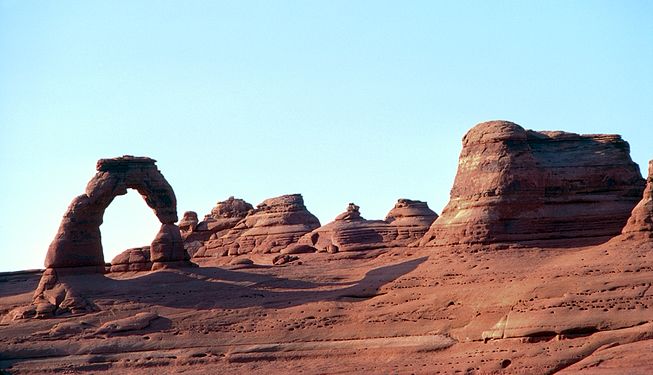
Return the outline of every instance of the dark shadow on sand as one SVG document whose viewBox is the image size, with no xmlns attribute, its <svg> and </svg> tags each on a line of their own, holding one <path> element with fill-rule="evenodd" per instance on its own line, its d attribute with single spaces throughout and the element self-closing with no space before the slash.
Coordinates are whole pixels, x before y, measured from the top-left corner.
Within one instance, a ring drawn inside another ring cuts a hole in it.
<svg viewBox="0 0 653 375">
<path fill-rule="evenodd" d="M 416 269 L 428 257 L 423 257 L 391 265 L 379 267 L 368 271 L 362 279 L 348 283 L 321 283 L 283 278 L 239 270 L 228 270 L 214 267 L 196 268 L 188 268 L 155 272 L 139 277 L 120 280 L 110 278 L 104 275 L 62 275 L 59 281 L 90 301 L 101 305 L 103 299 L 179 308 L 210 309 L 216 308 L 233 309 L 254 307 L 271 308 L 282 308 L 320 301 L 334 301 L 352 297 L 373 295 L 384 285 Z M 317 288 L 328 288 L 328 290 L 314 290 Z"/>
</svg>

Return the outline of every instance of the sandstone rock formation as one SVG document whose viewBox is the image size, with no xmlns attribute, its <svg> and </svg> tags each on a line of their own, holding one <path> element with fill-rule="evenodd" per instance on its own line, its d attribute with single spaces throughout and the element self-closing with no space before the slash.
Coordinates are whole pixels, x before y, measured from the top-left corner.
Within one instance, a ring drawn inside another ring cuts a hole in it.
<svg viewBox="0 0 653 375">
<path fill-rule="evenodd" d="M 150 270 L 152 266 L 150 250 L 150 246 L 141 247 L 128 249 L 114 257 L 114 258 L 111 262 L 111 266 L 110 271 L 113 272 L 142 271 Z"/>
<path fill-rule="evenodd" d="M 649 161 L 648 176 L 646 187 L 644 191 L 642 200 L 635 206 L 627 223 L 622 232 L 623 236 L 628 238 L 647 239 L 653 238 L 653 160 Z"/>
<path fill-rule="evenodd" d="M 258 205 L 256 209 L 250 210 L 247 215 L 225 234 L 219 237 L 214 236 L 204 244 L 204 248 L 199 250 L 194 257 L 205 257 L 227 255 L 235 255 L 253 252 L 258 253 L 265 253 L 278 252 L 290 244 L 294 243 L 303 235 L 320 226 L 319 220 L 308 211 L 300 194 L 292 194 L 268 199 Z"/>
<path fill-rule="evenodd" d="M 184 212 L 183 216 L 178 225 L 181 232 L 182 236 L 186 237 L 186 236 L 195 231 L 199 222 L 198 217 L 196 212 L 192 211 Z"/>
<path fill-rule="evenodd" d="M 620 233 L 634 207 L 640 199 L 644 184 L 637 165 L 630 158 L 628 144 L 617 135 L 582 135 L 557 131 L 535 132 L 508 121 L 493 121 L 478 124 L 465 135 L 457 173 L 449 203 L 421 241 L 421 245 L 441 245 L 461 243 L 530 243 L 541 240 L 577 239 L 577 243 L 594 244 L 602 242 Z"/>
<path fill-rule="evenodd" d="M 406 199 L 399 199 L 395 206 L 388 214 L 385 220 L 366 220 L 360 214 L 359 206 L 349 203 L 346 211 L 336 217 L 334 221 L 323 226 L 307 234 L 300 239 L 299 244 L 308 244 L 314 247 L 319 251 L 331 252 L 364 250 L 385 247 L 405 246 L 423 237 L 430 226 L 437 217 L 436 213 L 430 210 L 426 202 Z"/>
<path fill-rule="evenodd" d="M 125 156 L 112 159 L 102 159 L 97 162 L 97 173 L 88 184 L 85 193 L 75 198 L 68 208 L 61 223 L 59 230 L 48 250 L 45 261 L 46 268 L 73 267 L 90 267 L 99 272 L 104 272 L 104 259 L 99 228 L 102 223 L 104 211 L 116 196 L 126 194 L 128 188 L 136 189 L 143 197 L 148 206 L 154 210 L 156 216 L 165 227 L 166 233 L 171 234 L 179 229 L 173 223 L 177 221 L 176 198 L 171 187 L 156 167 L 155 160 L 144 157 Z M 173 251 L 154 254 L 152 258 L 161 261 L 184 261 L 183 254 Z M 163 251 L 165 248 L 157 247 L 151 251 Z M 166 237 L 174 242 L 174 237 Z M 173 242 L 168 246 L 174 246 Z"/>
<path fill-rule="evenodd" d="M 193 227 L 186 229 L 182 229 L 182 236 L 186 242 L 199 241 L 205 241 L 211 238 L 215 239 L 225 234 L 243 219 L 244 219 L 253 208 L 251 204 L 241 199 L 235 198 L 231 195 L 227 200 L 218 202 L 209 214 L 205 215 L 204 219 Z M 189 223 L 197 219 L 197 214 L 193 217 L 191 212 L 189 218 Z"/>
</svg>

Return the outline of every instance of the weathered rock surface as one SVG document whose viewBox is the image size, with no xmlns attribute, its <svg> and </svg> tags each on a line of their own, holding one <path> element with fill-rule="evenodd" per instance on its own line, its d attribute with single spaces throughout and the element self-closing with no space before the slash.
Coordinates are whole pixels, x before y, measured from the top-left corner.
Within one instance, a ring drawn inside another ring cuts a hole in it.
<svg viewBox="0 0 653 375">
<path fill-rule="evenodd" d="M 182 236 L 186 242 L 199 241 L 205 241 L 218 238 L 225 234 L 243 219 L 244 219 L 251 210 L 253 210 L 253 206 L 242 199 L 235 198 L 231 195 L 227 200 L 218 202 L 209 214 L 205 215 L 204 219 L 193 227 L 188 229 L 182 228 Z M 195 213 L 194 219 L 190 213 L 189 224 L 198 219 Z"/>
<path fill-rule="evenodd" d="M 430 226 L 437 217 L 436 213 L 429 209 L 428 205 L 424 202 L 406 199 L 399 199 L 395 206 L 388 214 L 385 220 L 366 220 L 360 214 L 359 206 L 353 203 L 349 204 L 346 211 L 336 217 L 334 221 L 323 226 L 307 234 L 300 239 L 299 243 L 313 246 L 319 251 L 329 252 L 366 250 L 383 247 L 405 246 L 422 238 Z"/>
<path fill-rule="evenodd" d="M 492 121 L 478 124 L 464 136 L 457 173 L 449 203 L 421 241 L 421 245 L 433 245 L 514 242 L 572 239 L 588 244 L 601 243 L 620 233 L 634 207 L 640 199 L 644 184 L 637 165 L 630 159 L 628 143 L 617 135 L 582 135 L 557 131 L 535 132 L 508 121 Z"/>
<path fill-rule="evenodd" d="M 155 263 L 174 261 L 182 261 L 190 259 L 184 248 L 183 240 L 180 233 L 179 227 L 173 224 L 162 224 L 160 229 L 150 247 L 151 261 Z"/>
<path fill-rule="evenodd" d="M 248 253 L 269 253 L 278 252 L 289 245 L 296 242 L 303 235 L 320 226 L 319 220 L 308 211 L 300 194 L 292 194 L 268 199 L 258 205 L 256 209 L 249 210 L 246 216 L 225 234 L 219 237 L 213 235 L 195 255 L 195 257 L 200 257 L 243 254 Z"/>
<path fill-rule="evenodd" d="M 186 211 L 183 216 L 178 225 L 182 235 L 184 238 L 191 233 L 195 231 L 199 222 L 198 217 L 196 212 L 192 211 Z"/>
<path fill-rule="evenodd" d="M 97 162 L 97 173 L 87 185 L 85 194 L 76 197 L 70 205 L 62 221 L 58 232 L 48 250 L 45 261 L 46 268 L 69 267 L 96 267 L 98 272 L 104 272 L 104 259 L 99 228 L 102 223 L 104 211 L 116 196 L 126 194 L 128 188 L 136 189 L 143 197 L 148 206 L 152 208 L 161 223 L 171 225 L 177 221 L 176 198 L 171 187 L 157 168 L 153 159 L 142 157 L 125 156 L 112 159 L 102 159 Z M 183 259 L 165 259 L 175 261 Z"/>
<path fill-rule="evenodd" d="M 622 231 L 623 236 L 628 238 L 645 239 L 653 238 L 653 159 L 649 163 L 647 183 L 644 191 L 642 200 L 637 204 L 631 213 L 631 215 Z"/>
<path fill-rule="evenodd" d="M 150 246 L 141 247 L 128 249 L 116 256 L 111 262 L 110 272 L 143 271 L 151 270 L 152 266 L 150 250 Z"/>
<path fill-rule="evenodd" d="M 60 315 L 55 319 L 36 319 L 15 309 L 29 304 L 40 274 L 0 274 L 0 309 L 2 313 L 0 369 L 13 374 L 42 374 L 107 371 L 111 373 L 148 374 L 157 371 L 180 373 L 327 373 L 504 374 L 611 373 L 649 373 L 653 362 L 650 355 L 653 339 L 653 242 L 611 242 L 590 248 L 513 248 L 492 252 L 469 252 L 466 245 L 437 248 L 390 248 L 374 256 L 351 259 L 344 255 L 300 254 L 297 260 L 286 254 L 259 254 L 254 266 L 248 256 L 207 258 L 204 267 L 155 273 L 60 275 L 58 283 L 84 297 L 95 309 Z M 48 294 L 54 304 L 44 304 L 44 311 L 82 305 L 67 292 Z"/>
</svg>

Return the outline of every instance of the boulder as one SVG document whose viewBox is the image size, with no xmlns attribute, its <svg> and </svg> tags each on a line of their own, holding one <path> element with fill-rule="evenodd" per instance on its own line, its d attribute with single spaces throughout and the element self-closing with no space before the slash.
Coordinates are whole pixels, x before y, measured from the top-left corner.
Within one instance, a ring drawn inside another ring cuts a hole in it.
<svg viewBox="0 0 653 375">
<path fill-rule="evenodd" d="M 150 255 L 150 246 L 141 247 L 128 249 L 114 257 L 114 258 L 111 262 L 111 266 L 110 271 L 113 272 L 142 271 L 149 271 L 152 266 Z"/>
<path fill-rule="evenodd" d="M 630 159 L 629 146 L 619 135 L 583 135 L 558 131 L 530 131 L 508 121 L 490 121 L 475 126 L 464 137 L 456 176 L 449 203 L 420 242 L 424 246 L 433 245 L 511 243 L 534 244 L 540 241 L 575 239 L 576 244 L 595 244 L 603 242 L 620 233 L 634 207 L 640 199 L 644 184 L 638 166 Z"/>
<path fill-rule="evenodd" d="M 195 231 L 199 222 L 198 217 L 196 212 L 192 211 L 185 211 L 182 218 L 178 225 L 182 235 L 182 237 L 186 237 Z"/>
</svg>

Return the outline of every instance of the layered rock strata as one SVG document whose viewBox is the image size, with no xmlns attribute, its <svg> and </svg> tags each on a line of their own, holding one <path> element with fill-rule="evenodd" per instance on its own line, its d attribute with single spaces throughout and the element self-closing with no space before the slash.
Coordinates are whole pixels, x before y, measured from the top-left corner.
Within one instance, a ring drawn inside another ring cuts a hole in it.
<svg viewBox="0 0 653 375">
<path fill-rule="evenodd" d="M 631 213 L 631 215 L 622 231 L 622 235 L 628 238 L 643 239 L 649 239 L 653 238 L 653 160 L 649 161 L 648 176 L 646 187 L 644 191 L 642 200 L 637 204 Z"/>
<path fill-rule="evenodd" d="M 99 272 L 104 272 L 104 259 L 99 228 L 102 223 L 104 211 L 116 196 L 126 194 L 128 188 L 135 189 L 142 195 L 147 205 L 152 209 L 162 225 L 162 232 L 167 233 L 158 242 L 159 246 L 151 247 L 152 258 L 161 261 L 184 261 L 184 255 L 170 249 L 179 247 L 175 241 L 179 233 L 178 227 L 173 224 L 177 221 L 176 198 L 170 185 L 155 165 L 155 160 L 144 157 L 124 156 L 111 159 L 102 159 L 97 162 L 97 173 L 87 185 L 85 193 L 75 198 L 66 211 L 57 234 L 49 247 L 45 262 L 46 268 L 77 267 L 88 267 Z"/>
<path fill-rule="evenodd" d="M 235 198 L 231 195 L 227 200 L 218 202 L 209 214 L 205 215 L 203 221 L 197 222 L 197 214 L 193 212 L 188 212 L 188 219 L 185 215 L 181 222 L 189 224 L 182 227 L 182 223 L 179 224 L 182 229 L 182 236 L 186 242 L 200 241 L 203 242 L 212 239 L 218 238 L 225 234 L 243 219 L 244 219 L 253 208 L 251 204 L 242 199 Z"/>
<path fill-rule="evenodd" d="M 323 226 L 307 234 L 300 239 L 299 244 L 307 244 L 321 251 L 332 252 L 365 250 L 384 247 L 406 246 L 422 237 L 438 215 L 430 209 L 426 202 L 404 199 L 399 199 L 395 206 L 388 214 L 384 220 L 366 220 L 360 214 L 360 208 L 353 203 L 349 204 L 346 211 L 336 217 L 334 221 Z"/>
<path fill-rule="evenodd" d="M 113 272 L 142 271 L 146 271 L 152 269 L 152 264 L 150 255 L 150 246 L 141 247 L 128 249 L 113 258 L 111 265 L 110 271 Z"/>
<path fill-rule="evenodd" d="M 628 143 L 617 135 L 582 135 L 558 131 L 536 132 L 507 121 L 492 121 L 478 124 L 465 135 L 457 172 L 449 203 L 421 241 L 420 245 L 511 243 L 544 240 L 579 239 L 588 244 L 600 243 L 620 233 L 634 207 L 640 199 L 644 184 L 638 166 L 630 159 Z"/>
<path fill-rule="evenodd" d="M 224 235 L 211 237 L 195 255 L 195 257 L 200 257 L 243 254 L 248 253 L 273 253 L 278 252 L 289 245 L 296 242 L 303 235 L 320 226 L 319 220 L 308 211 L 300 194 L 292 194 L 268 199 L 259 204 L 256 209 L 249 210 L 246 216 Z"/>
</svg>

